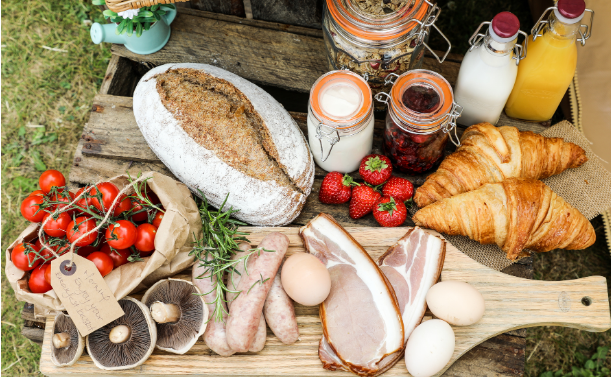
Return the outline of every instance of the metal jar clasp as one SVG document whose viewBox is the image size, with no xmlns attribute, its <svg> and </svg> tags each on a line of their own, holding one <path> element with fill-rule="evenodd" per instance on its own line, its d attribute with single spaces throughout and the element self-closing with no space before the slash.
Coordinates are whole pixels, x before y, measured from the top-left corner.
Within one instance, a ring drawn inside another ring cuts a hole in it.
<svg viewBox="0 0 611 377">
<path fill-rule="evenodd" d="M 319 140 L 321 153 L 322 162 L 326 161 L 330 155 L 334 145 L 341 140 L 338 132 L 335 128 L 327 126 L 322 123 L 319 123 L 316 128 L 316 138 Z M 324 156 L 323 145 L 322 140 L 323 138 L 327 140 L 330 146 L 329 150 L 326 156 Z M 329 132 L 323 132 L 322 127 L 324 127 L 330 130 Z"/>
<path fill-rule="evenodd" d="M 453 106 L 448 116 L 449 118 L 447 123 L 442 126 L 442 131 L 448 134 L 451 141 L 456 147 L 460 147 L 461 144 L 456 131 L 457 126 L 456 124 L 456 120 L 461 114 L 463 110 L 462 106 L 456 103 L 453 103 Z M 451 133 L 452 129 L 454 132 L 454 136 L 453 138 Z M 455 142 L 454 137 L 457 140 Z"/>
<path fill-rule="evenodd" d="M 535 24 L 531 30 L 533 41 L 542 36 L 540 33 L 545 25 L 550 23 L 548 19 L 543 20 L 547 15 L 550 12 L 558 9 L 557 6 L 553 6 L 546 9 Z M 576 39 L 584 47 L 586 43 L 586 40 L 590 38 L 592 32 L 594 15 L 594 11 L 586 8 L 585 11 L 590 13 L 590 20 L 589 24 L 580 24 L 579 33 L 581 37 Z"/>
</svg>

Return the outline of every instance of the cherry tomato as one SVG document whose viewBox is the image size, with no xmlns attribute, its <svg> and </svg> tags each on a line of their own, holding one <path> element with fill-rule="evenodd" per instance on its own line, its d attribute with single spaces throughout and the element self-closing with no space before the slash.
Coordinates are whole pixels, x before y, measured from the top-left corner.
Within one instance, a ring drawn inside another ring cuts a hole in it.
<svg viewBox="0 0 611 377">
<path fill-rule="evenodd" d="M 70 245 L 68 244 L 60 247 L 59 245 L 52 245 L 48 246 L 54 251 L 52 251 L 47 248 L 43 248 L 42 244 L 38 238 L 34 245 L 34 246 L 39 252 L 40 257 L 39 258 L 42 263 L 52 261 L 55 257 L 54 252 L 60 256 L 66 253 L 70 249 Z M 46 240 L 46 243 L 49 244 L 49 240 Z"/>
<path fill-rule="evenodd" d="M 106 254 L 111 258 L 113 262 L 114 268 L 116 268 L 127 263 L 128 262 L 128 258 L 131 254 L 131 249 L 116 249 L 113 251 L 107 243 L 104 243 L 101 248 L 100 251 Z"/>
<path fill-rule="evenodd" d="M 151 252 L 155 250 L 154 242 L 157 231 L 157 227 L 151 224 L 145 223 L 138 226 L 135 244 L 136 249 L 142 252 Z"/>
<path fill-rule="evenodd" d="M 27 196 L 43 196 L 46 194 L 41 190 L 36 190 L 34 191 Z"/>
<path fill-rule="evenodd" d="M 33 244 L 27 242 L 25 243 L 21 243 L 15 246 L 11 253 L 11 259 L 13 264 L 19 269 L 23 271 L 30 271 L 39 265 L 41 261 L 38 257 L 34 251 L 39 252 Z"/>
<path fill-rule="evenodd" d="M 50 192 L 52 187 L 62 187 L 66 185 L 66 181 L 64 175 L 60 172 L 56 170 L 48 170 L 43 172 L 39 178 L 39 185 L 42 191 L 46 194 Z"/>
<path fill-rule="evenodd" d="M 118 195 L 120 190 L 113 184 L 109 182 L 104 182 L 99 184 L 95 187 L 91 189 L 90 193 L 92 196 L 91 200 L 91 204 L 95 206 L 99 211 L 108 211 L 111 207 L 115 199 Z M 96 195 L 99 190 L 102 196 L 102 204 Z"/>
<path fill-rule="evenodd" d="M 110 256 L 100 251 L 96 251 L 89 255 L 87 259 L 93 262 L 103 277 L 105 276 L 113 270 L 113 261 Z"/>
<path fill-rule="evenodd" d="M 153 220 L 152 225 L 154 225 L 157 229 L 160 226 L 164 216 L 164 213 L 160 211 L 157 211 Z"/>
<path fill-rule="evenodd" d="M 82 194 L 85 189 L 86 188 L 80 188 L 76 193 L 74 197 L 79 197 L 79 199 L 76 203 L 77 206 L 83 208 L 88 209 L 91 204 L 92 206 L 91 199 L 92 198 L 84 197 L 89 194 L 83 194 L 81 197 L 81 192 Z M 88 193 L 90 192 L 89 190 Z"/>
<path fill-rule="evenodd" d="M 114 212 L 114 216 L 118 216 L 122 213 L 128 211 L 132 208 L 132 204 L 130 199 L 127 196 L 123 195 L 120 197 L 119 202 L 116 206 Z"/>
<path fill-rule="evenodd" d="M 45 293 L 52 289 L 51 285 L 45 280 L 46 267 L 42 266 L 41 268 L 37 268 L 32 271 L 28 283 L 31 293 Z"/>
<path fill-rule="evenodd" d="M 107 229 L 105 234 L 108 245 L 116 249 L 126 249 L 130 247 L 135 244 L 136 238 L 136 228 L 130 221 L 124 220 L 119 220 L 114 224 L 110 225 Z"/>
<path fill-rule="evenodd" d="M 39 210 L 40 206 L 44 201 L 44 197 L 39 195 L 33 195 L 25 198 L 21 204 L 20 210 L 23 217 L 32 222 L 41 222 L 45 216 L 46 212 L 42 210 Z"/>
<path fill-rule="evenodd" d="M 40 258 L 44 261 L 50 261 L 53 256 L 54 259 L 54 256 L 52 252 L 47 248 L 43 248 L 42 244 L 40 240 L 41 239 L 37 239 L 34 245 L 35 248 L 39 250 Z M 54 251 L 57 249 L 57 246 L 50 246 Z M 48 241 L 47 239 L 47 243 L 48 245 Z"/>
<path fill-rule="evenodd" d="M 135 222 L 143 222 L 148 220 L 148 212 L 146 211 L 142 211 L 144 207 L 142 207 L 140 200 L 136 199 L 132 199 L 132 204 L 133 212 L 136 214 L 132 215 L 132 220 Z M 143 212 L 138 212 L 141 211 Z"/>
<path fill-rule="evenodd" d="M 99 232 L 93 232 L 79 241 L 80 242 L 76 242 L 78 238 L 96 227 L 96 223 L 94 219 L 83 216 L 75 218 L 76 221 L 71 221 L 67 229 L 67 238 L 70 243 L 76 244 L 76 246 L 84 246 L 92 244 L 97 238 Z"/>
<path fill-rule="evenodd" d="M 86 246 L 78 247 L 76 251 L 78 255 L 79 255 L 86 258 L 88 256 L 92 253 L 100 250 L 100 245 L 94 246 L 88 245 Z"/>
<path fill-rule="evenodd" d="M 50 199 L 54 202 L 61 202 L 67 204 L 55 204 L 52 208 L 54 212 L 57 209 L 62 209 L 68 206 L 75 198 L 74 194 L 66 190 L 58 190 L 58 192 L 51 195 Z M 76 210 L 72 209 L 64 212 L 71 216 Z"/>
<path fill-rule="evenodd" d="M 40 267 L 43 269 L 44 269 L 44 278 L 46 282 L 50 285 L 51 285 L 51 263 L 47 263 Z"/>
<path fill-rule="evenodd" d="M 67 213 L 63 212 L 58 214 L 56 219 L 54 219 L 52 214 L 46 213 L 43 219 L 43 222 L 46 221 L 44 224 L 43 229 L 45 233 L 52 237 L 61 237 L 66 235 L 66 230 L 72 219 Z"/>
</svg>

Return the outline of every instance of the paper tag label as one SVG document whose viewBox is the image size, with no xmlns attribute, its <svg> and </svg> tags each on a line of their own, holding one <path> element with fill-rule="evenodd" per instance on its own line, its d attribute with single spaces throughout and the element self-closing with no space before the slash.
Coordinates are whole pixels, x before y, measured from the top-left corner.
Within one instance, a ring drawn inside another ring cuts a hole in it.
<svg viewBox="0 0 611 377">
<path fill-rule="evenodd" d="M 93 262 L 75 254 L 73 258 L 73 265 L 68 269 L 71 257 L 69 253 L 56 259 L 51 262 L 51 285 L 67 311 L 82 336 L 85 336 L 102 327 L 125 314 Z"/>
</svg>

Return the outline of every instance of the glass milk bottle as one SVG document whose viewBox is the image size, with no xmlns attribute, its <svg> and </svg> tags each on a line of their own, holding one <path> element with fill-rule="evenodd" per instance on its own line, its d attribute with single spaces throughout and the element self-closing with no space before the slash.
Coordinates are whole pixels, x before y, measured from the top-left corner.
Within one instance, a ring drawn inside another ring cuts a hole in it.
<svg viewBox="0 0 611 377">
<path fill-rule="evenodd" d="M 519 30 L 520 26 L 518 18 L 510 12 L 501 12 L 495 16 L 491 22 L 483 22 L 469 40 L 471 47 L 462 61 L 455 89 L 455 101 L 464 108 L 458 122 L 467 126 L 479 123 L 486 122 L 496 125 L 513 87 L 517 76 L 519 62 L 526 56 L 526 48 L 517 43 L 518 33 L 528 36 Z M 484 25 L 489 25 L 485 34 L 478 33 Z"/>
<path fill-rule="evenodd" d="M 505 112 L 509 117 L 532 121 L 546 121 L 552 118 L 573 78 L 577 62 L 577 54 L 576 41 L 584 45 L 591 34 L 594 12 L 585 8 L 585 0 L 559 0 L 554 7 L 547 8 L 532 30 L 532 38 L 529 42 L 528 55 L 520 64 L 516 82 L 507 102 Z M 589 26 L 580 23 L 586 11 L 591 12 Z M 551 11 L 548 21 L 542 19 Z"/>
<path fill-rule="evenodd" d="M 367 83 L 361 76 L 346 70 L 332 71 L 320 77 L 314 84 L 310 92 L 309 107 L 307 122 L 309 145 L 316 163 L 324 170 L 345 173 L 357 170 L 363 157 L 370 153 L 373 141 L 374 121 L 371 90 Z"/>
</svg>

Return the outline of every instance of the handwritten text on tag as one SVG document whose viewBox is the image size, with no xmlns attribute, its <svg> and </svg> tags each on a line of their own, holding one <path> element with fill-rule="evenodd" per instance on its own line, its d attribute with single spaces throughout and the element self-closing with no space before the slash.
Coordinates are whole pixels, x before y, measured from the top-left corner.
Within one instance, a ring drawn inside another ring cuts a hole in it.
<svg viewBox="0 0 611 377">
<path fill-rule="evenodd" d="M 73 264 L 69 268 L 71 256 L 69 253 L 52 261 L 51 266 L 51 285 L 70 316 L 74 322 L 81 335 L 85 336 L 100 328 L 123 315 L 124 313 L 113 294 L 96 267 L 94 263 L 78 255 L 73 255 Z"/>
</svg>

